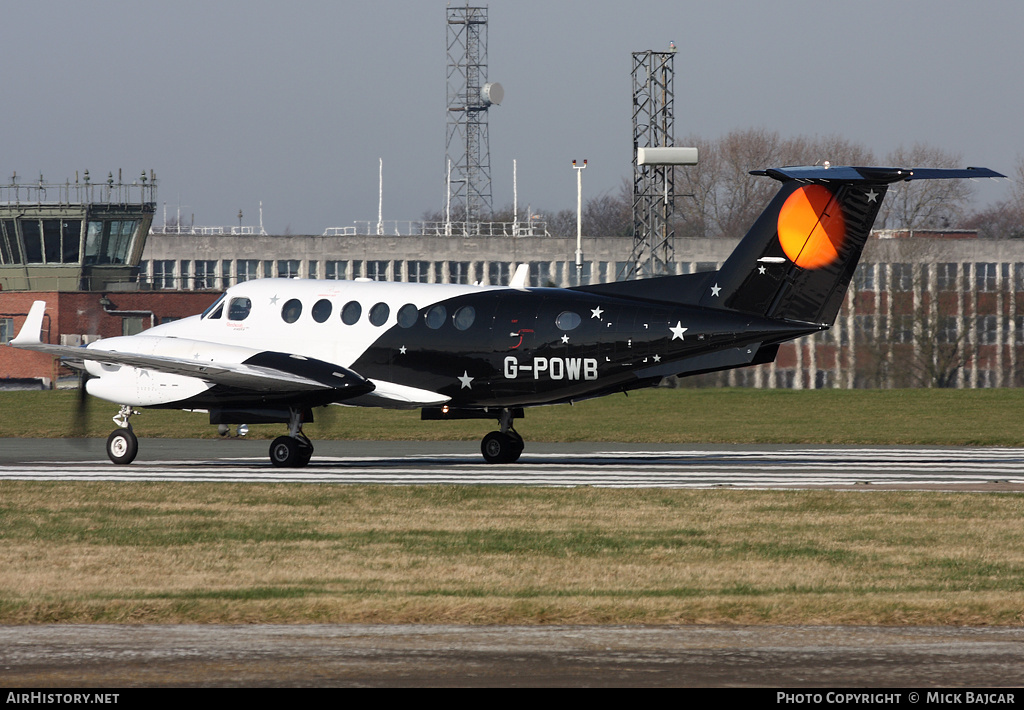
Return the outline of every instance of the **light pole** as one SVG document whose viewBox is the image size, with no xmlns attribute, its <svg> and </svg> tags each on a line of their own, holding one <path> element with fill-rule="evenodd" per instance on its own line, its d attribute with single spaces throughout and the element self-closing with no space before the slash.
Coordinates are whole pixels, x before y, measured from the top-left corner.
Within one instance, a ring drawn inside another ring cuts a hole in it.
<svg viewBox="0 0 1024 710">
<path fill-rule="evenodd" d="M 578 165 L 575 159 L 572 161 L 573 167 L 577 173 L 577 245 L 575 259 L 577 275 L 577 285 L 581 285 L 582 269 L 582 172 L 587 166 L 587 159 L 583 160 L 582 165 Z"/>
</svg>

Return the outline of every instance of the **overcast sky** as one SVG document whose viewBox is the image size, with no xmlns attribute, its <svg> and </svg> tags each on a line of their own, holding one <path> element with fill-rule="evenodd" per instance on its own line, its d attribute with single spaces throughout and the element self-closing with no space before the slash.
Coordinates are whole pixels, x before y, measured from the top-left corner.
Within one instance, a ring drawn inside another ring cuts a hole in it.
<svg viewBox="0 0 1024 710">
<path fill-rule="evenodd" d="M 310 233 L 377 217 L 378 157 L 384 160 L 384 219 L 414 220 L 445 205 L 446 3 L 433 0 L 163 0 L 6 2 L 0 31 L 3 83 L 1 180 L 17 175 L 59 182 L 89 168 L 94 181 L 122 168 L 126 179 L 153 168 L 159 181 L 158 200 L 200 225 L 222 225 L 255 224 L 261 199 L 268 232 Z M 787 137 L 837 134 L 872 149 L 878 157 L 919 140 L 962 155 L 965 163 L 1007 172 L 1024 152 L 1024 3 L 1017 1 L 905 0 L 730 2 L 571 0 L 491 0 L 489 7 L 489 80 L 504 85 L 505 101 L 489 111 L 494 208 L 512 204 L 512 160 L 518 160 L 519 205 L 554 210 L 575 207 L 574 158 L 590 160 L 584 179 L 585 198 L 617 190 L 631 171 L 631 53 L 675 45 L 676 137 L 693 133 L 712 139 L 736 129 L 766 128 Z M 1004 197 L 1006 185 L 980 185 L 976 193 L 982 202 Z"/>
</svg>

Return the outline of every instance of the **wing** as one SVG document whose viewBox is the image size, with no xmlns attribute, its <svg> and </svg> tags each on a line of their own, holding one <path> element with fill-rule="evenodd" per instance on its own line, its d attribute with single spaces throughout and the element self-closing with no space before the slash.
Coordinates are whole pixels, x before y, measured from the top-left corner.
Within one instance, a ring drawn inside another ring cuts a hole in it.
<svg viewBox="0 0 1024 710">
<path fill-rule="evenodd" d="M 96 342 L 87 347 L 73 347 L 41 343 L 40 334 L 45 307 L 45 301 L 35 301 L 21 331 L 10 343 L 13 347 L 41 352 L 78 362 L 91 361 L 114 365 L 125 365 L 196 378 L 212 384 L 229 386 L 259 392 L 279 392 L 335 390 L 345 399 L 370 393 L 376 388 L 373 383 L 354 371 L 339 365 L 295 354 L 255 350 L 247 348 L 173 338 L 160 338 L 142 335 Z M 198 350 L 196 358 L 113 349 L 129 343 L 141 350 L 154 351 L 161 345 L 180 351 L 190 349 Z M 119 345 L 110 345 L 119 340 Z"/>
</svg>

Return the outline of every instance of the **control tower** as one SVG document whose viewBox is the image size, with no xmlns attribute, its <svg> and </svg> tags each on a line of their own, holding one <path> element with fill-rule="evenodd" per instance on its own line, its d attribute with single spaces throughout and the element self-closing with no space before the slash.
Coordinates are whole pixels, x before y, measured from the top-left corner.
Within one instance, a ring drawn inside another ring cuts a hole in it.
<svg viewBox="0 0 1024 710">
<path fill-rule="evenodd" d="M 87 170 L 81 180 L 77 173 L 74 182 L 46 183 L 41 175 L 37 181 L 21 182 L 17 174 L 12 175 L 9 183 L 0 184 L 0 291 L 138 291 L 138 267 L 155 212 L 156 202 L 156 180 L 152 170 L 127 184 L 110 172 L 103 182 L 92 182 Z"/>
</svg>

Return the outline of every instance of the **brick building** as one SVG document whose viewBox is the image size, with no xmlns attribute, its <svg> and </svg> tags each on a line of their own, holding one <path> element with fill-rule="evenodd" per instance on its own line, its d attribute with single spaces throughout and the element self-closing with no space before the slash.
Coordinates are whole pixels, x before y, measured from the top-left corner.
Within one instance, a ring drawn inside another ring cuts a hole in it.
<svg viewBox="0 0 1024 710">
<path fill-rule="evenodd" d="M 97 339 L 137 333 L 154 325 L 202 312 L 219 294 L 207 292 L 77 292 L 2 291 L 0 295 L 0 343 L 0 389 L 5 386 L 4 380 L 37 379 L 43 387 L 55 385 L 60 378 L 74 375 L 68 368 L 60 368 L 53 357 L 45 354 L 15 349 L 5 345 L 20 329 L 33 302 L 40 299 L 47 302 L 42 335 L 44 342 L 81 346 Z"/>
</svg>

